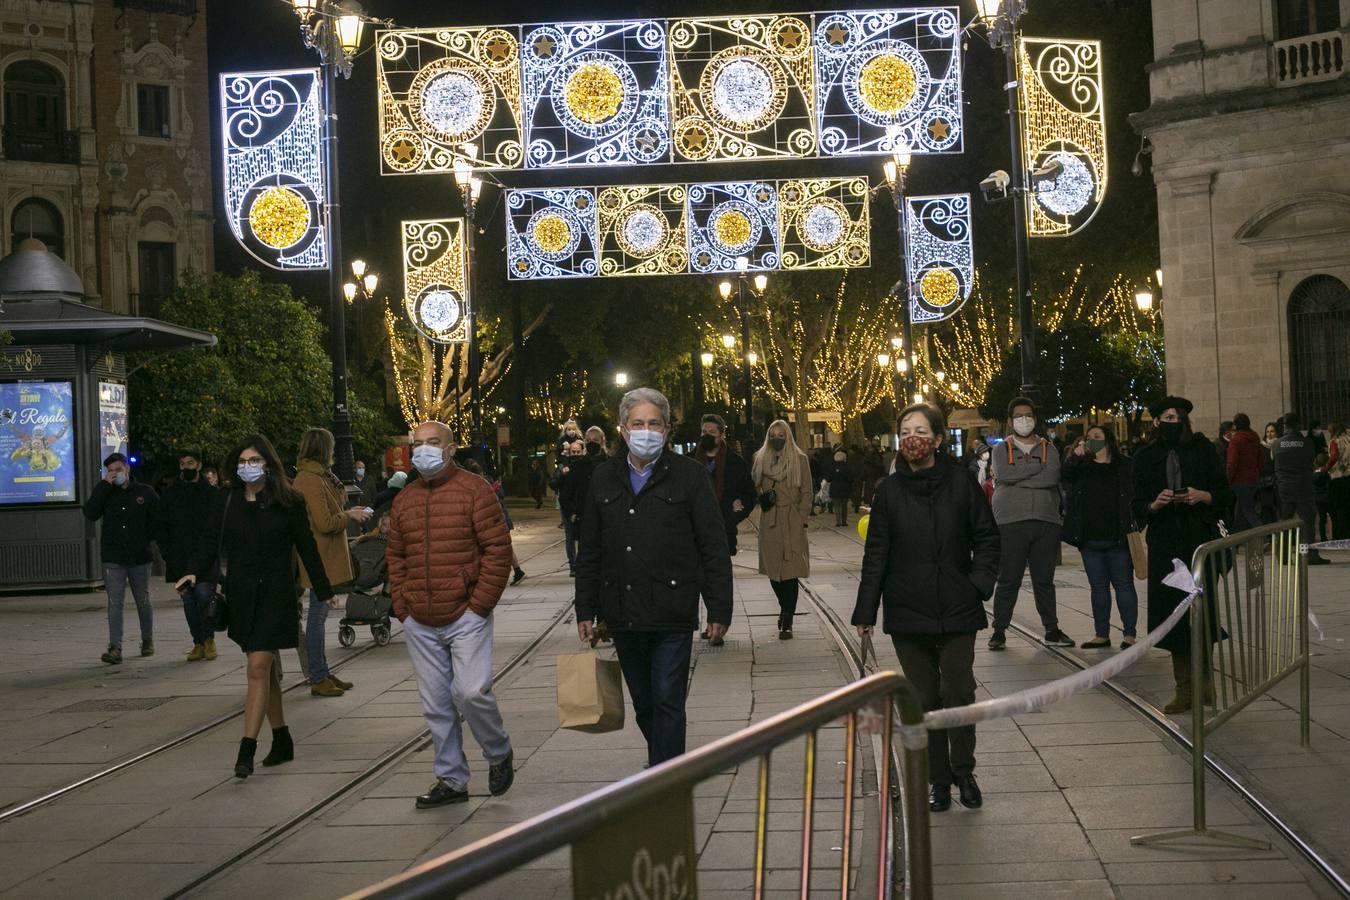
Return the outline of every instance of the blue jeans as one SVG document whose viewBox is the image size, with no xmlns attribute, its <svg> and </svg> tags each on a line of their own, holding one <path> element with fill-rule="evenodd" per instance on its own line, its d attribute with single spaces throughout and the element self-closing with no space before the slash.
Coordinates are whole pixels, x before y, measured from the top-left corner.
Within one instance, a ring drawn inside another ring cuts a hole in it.
<svg viewBox="0 0 1350 900">
<path fill-rule="evenodd" d="M 123 611 L 126 587 L 130 584 L 139 619 L 141 642 L 153 640 L 153 612 L 148 592 L 151 564 L 125 565 L 104 562 L 103 572 L 107 597 L 107 612 L 109 628 L 109 644 L 120 648 L 123 638 Z"/>
<path fill-rule="evenodd" d="M 1109 638 L 1112 587 L 1114 587 L 1124 635 L 1131 637 L 1136 636 L 1138 609 L 1138 598 L 1133 579 L 1133 568 L 1127 544 L 1122 542 L 1100 541 L 1085 541 L 1080 549 L 1085 571 L 1089 581 L 1095 633 L 1097 637 Z"/>
<path fill-rule="evenodd" d="M 686 701 L 693 632 L 628 632 L 614 632 L 613 638 L 626 684 L 633 703 L 635 719 L 648 744 L 648 763 L 652 766 L 684 754 L 686 746 Z"/>
<path fill-rule="evenodd" d="M 216 588 L 214 583 L 198 581 L 191 590 L 181 594 L 186 621 L 194 644 L 201 644 L 214 639 L 214 629 L 207 619 L 208 604 Z"/>
<path fill-rule="evenodd" d="M 428 728 L 433 736 L 434 756 L 433 769 L 436 777 L 456 790 L 466 790 L 471 774 L 463 749 L 463 738 L 459 715 L 463 715 L 489 764 L 500 763 L 511 753 L 511 746 L 492 688 L 492 616 L 484 618 L 467 609 L 456 621 L 444 626 L 431 626 L 418 623 L 410 616 L 403 621 L 405 638 L 414 670 Z"/>
<path fill-rule="evenodd" d="M 327 603 L 319 600 L 316 593 L 311 589 L 309 593 L 309 601 L 305 632 L 305 639 L 309 668 L 310 681 L 317 684 L 327 679 L 330 673 L 326 662 L 325 645 L 326 632 L 325 625 L 329 611 Z"/>
</svg>

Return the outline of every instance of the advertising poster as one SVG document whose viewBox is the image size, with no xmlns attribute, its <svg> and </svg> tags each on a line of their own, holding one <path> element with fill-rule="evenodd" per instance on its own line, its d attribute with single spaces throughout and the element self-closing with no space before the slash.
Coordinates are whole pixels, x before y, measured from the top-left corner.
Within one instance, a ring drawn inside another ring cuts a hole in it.
<svg viewBox="0 0 1350 900">
<path fill-rule="evenodd" d="M 114 452 L 128 455 L 127 403 L 127 388 L 124 384 L 99 381 L 99 392 L 100 453 L 98 459 L 100 463 Z"/>
<path fill-rule="evenodd" d="M 71 502 L 77 500 L 75 492 L 75 436 L 73 430 L 72 384 L 68 382 L 0 382 L 0 505 Z"/>
</svg>

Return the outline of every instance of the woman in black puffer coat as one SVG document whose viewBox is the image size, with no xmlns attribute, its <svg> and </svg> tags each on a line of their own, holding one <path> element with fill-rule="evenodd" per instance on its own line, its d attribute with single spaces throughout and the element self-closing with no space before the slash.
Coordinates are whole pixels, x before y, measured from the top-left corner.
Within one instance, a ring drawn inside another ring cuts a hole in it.
<svg viewBox="0 0 1350 900">
<path fill-rule="evenodd" d="M 940 449 L 946 438 L 946 422 L 940 410 L 917 403 L 901 412 L 899 431 L 901 444 L 895 472 L 878 485 L 873 502 L 853 623 L 864 636 L 875 626 L 879 607 L 884 613 L 884 632 L 891 636 L 905 676 L 920 694 L 925 711 L 967 705 L 975 701 L 974 650 L 976 633 L 988 625 L 983 603 L 992 595 L 999 567 L 999 532 L 986 498 L 971 473 Z M 957 784 L 963 806 L 977 808 L 983 803 L 974 775 L 975 729 L 973 725 L 929 732 L 930 808 L 937 813 L 950 807 L 952 782 Z"/>
</svg>

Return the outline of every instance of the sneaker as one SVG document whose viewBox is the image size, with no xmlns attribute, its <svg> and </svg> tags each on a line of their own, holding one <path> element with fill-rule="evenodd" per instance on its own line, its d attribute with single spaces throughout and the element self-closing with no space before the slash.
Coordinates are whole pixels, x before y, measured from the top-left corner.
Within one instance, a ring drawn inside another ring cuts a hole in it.
<svg viewBox="0 0 1350 900">
<path fill-rule="evenodd" d="M 513 572 L 513 576 L 510 582 L 511 585 L 516 585 L 526 577 L 523 569 L 519 568 L 515 568 Z"/>
<path fill-rule="evenodd" d="M 187 662 L 205 660 L 205 648 L 203 644 L 198 643 L 194 645 L 185 658 Z"/>
<path fill-rule="evenodd" d="M 982 795 L 974 774 L 962 776 L 956 776 L 955 780 L 959 791 L 959 798 L 962 806 L 971 809 L 976 809 L 982 807 Z"/>
<path fill-rule="evenodd" d="M 311 683 L 311 692 L 312 696 L 323 697 L 343 697 L 344 691 L 335 684 L 329 677 L 322 681 L 315 683 Z"/>
<path fill-rule="evenodd" d="M 992 651 L 1001 651 L 1005 649 L 1006 645 L 1006 639 L 1005 632 L 1000 629 L 995 629 L 988 642 L 988 649 Z"/>
<path fill-rule="evenodd" d="M 122 661 L 122 652 L 119 646 L 110 644 L 101 657 L 102 661 L 109 664 L 120 664 Z"/>
<path fill-rule="evenodd" d="M 456 803 L 466 802 L 469 798 L 468 791 L 455 789 L 438 778 L 426 793 L 417 797 L 415 803 L 417 809 L 428 809 Z"/>
<path fill-rule="evenodd" d="M 781 628 L 778 636 L 780 641 L 793 640 L 793 633 L 791 627 Z"/>
<path fill-rule="evenodd" d="M 1082 649 L 1107 649 L 1112 645 L 1109 637 L 1095 636 L 1093 638 L 1085 642 L 1081 645 Z"/>
<path fill-rule="evenodd" d="M 1042 641 L 1043 645 L 1072 648 L 1076 646 L 1075 642 L 1059 629 L 1055 628 L 1047 632 Z"/>
<path fill-rule="evenodd" d="M 1124 650 L 1133 646 L 1136 642 L 1136 637 L 1132 635 L 1125 635 L 1122 639 L 1119 645 L 1119 649 Z"/>
<path fill-rule="evenodd" d="M 489 774 L 489 791 L 494 796 L 500 796 L 506 793 L 512 785 L 514 780 L 513 753 L 509 751 L 507 756 L 504 760 L 490 765 Z"/>
<path fill-rule="evenodd" d="M 153 656 L 155 652 L 154 643 L 152 639 L 142 641 L 139 655 L 142 657 L 148 657 Z"/>
</svg>

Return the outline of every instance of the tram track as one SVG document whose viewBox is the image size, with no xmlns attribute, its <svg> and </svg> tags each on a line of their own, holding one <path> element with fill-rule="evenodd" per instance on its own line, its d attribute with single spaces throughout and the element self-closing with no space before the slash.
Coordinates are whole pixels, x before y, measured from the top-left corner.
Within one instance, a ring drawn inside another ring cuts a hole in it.
<svg viewBox="0 0 1350 900">
<path fill-rule="evenodd" d="M 0 811 L 0 824 L 47 806 L 74 792 L 107 779 L 160 756 L 169 751 L 242 717 L 244 709 L 240 707 L 230 712 L 223 714 L 134 755 L 30 799 L 11 805 Z M 330 670 L 337 671 L 382 645 L 372 642 L 350 651 L 330 664 Z M 523 564 L 561 545 L 563 541 L 560 537 L 521 560 Z M 283 696 L 309 686 L 308 678 L 303 678 L 282 689 Z M 391 633 L 390 642 L 402 632 L 398 630 Z"/>
</svg>

